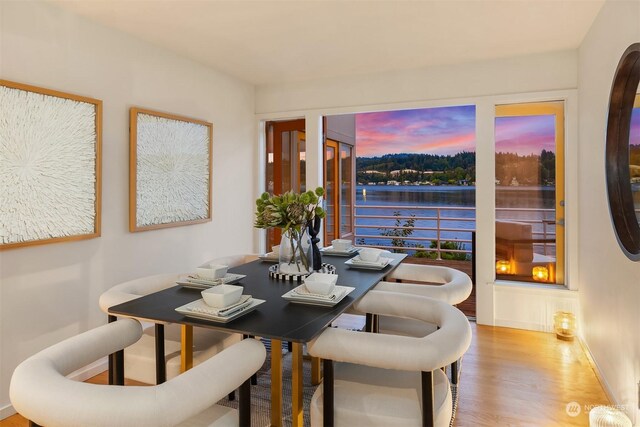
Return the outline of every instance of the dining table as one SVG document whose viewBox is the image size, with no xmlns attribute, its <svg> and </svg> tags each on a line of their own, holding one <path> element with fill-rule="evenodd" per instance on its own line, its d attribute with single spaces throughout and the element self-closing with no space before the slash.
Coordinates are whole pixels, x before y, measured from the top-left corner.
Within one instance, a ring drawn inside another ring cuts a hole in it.
<svg viewBox="0 0 640 427">
<path fill-rule="evenodd" d="M 407 255 L 398 253 L 386 253 L 382 256 L 389 258 L 388 264 L 382 268 L 376 269 L 363 268 L 347 263 L 357 252 L 347 257 L 323 254 L 322 263 L 334 267 L 337 278 L 336 286 L 353 287 L 352 291 L 332 306 L 311 305 L 289 301 L 282 296 L 302 283 L 298 280 L 288 280 L 269 274 L 269 268 L 275 264 L 260 259 L 229 269 L 229 273 L 245 275 L 237 284 L 244 287 L 243 294 L 265 301 L 252 311 L 225 323 L 180 314 L 176 309 L 201 298 L 201 291 L 178 285 L 110 307 L 108 311 L 112 320 L 118 316 L 140 318 L 156 323 L 156 374 L 158 383 L 166 380 L 164 357 L 164 335 L 163 324 L 168 323 L 180 324 L 182 328 L 182 367 L 184 371 L 192 366 L 193 327 L 201 327 L 241 334 L 245 337 L 258 337 L 271 340 L 271 426 L 282 426 L 282 342 L 291 342 L 292 352 L 292 427 L 302 427 L 304 418 L 303 407 L 303 345 L 315 338 L 342 314 L 401 263 Z M 250 425 L 250 384 L 248 380 L 239 389 L 239 407 L 240 425 Z M 312 384 L 319 384 L 321 380 L 320 360 L 312 357 Z M 122 357 L 115 358 L 114 370 L 122 372 Z"/>
</svg>

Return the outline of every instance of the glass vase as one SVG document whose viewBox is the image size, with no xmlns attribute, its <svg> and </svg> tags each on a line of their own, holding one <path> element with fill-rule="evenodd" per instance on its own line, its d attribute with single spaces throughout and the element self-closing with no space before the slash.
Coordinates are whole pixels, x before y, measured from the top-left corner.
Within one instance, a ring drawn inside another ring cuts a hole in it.
<svg viewBox="0 0 640 427">
<path fill-rule="evenodd" d="M 281 242 L 279 252 L 279 269 L 280 273 L 289 274 L 310 274 L 313 270 L 313 264 L 311 240 L 306 227 L 301 227 L 302 230 L 290 229 L 282 234 Z"/>
</svg>

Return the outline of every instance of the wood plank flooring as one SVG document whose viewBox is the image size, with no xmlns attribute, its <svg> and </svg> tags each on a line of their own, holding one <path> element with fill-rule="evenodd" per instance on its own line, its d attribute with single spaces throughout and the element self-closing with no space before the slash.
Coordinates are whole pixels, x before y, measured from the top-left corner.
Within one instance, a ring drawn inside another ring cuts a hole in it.
<svg viewBox="0 0 640 427">
<path fill-rule="evenodd" d="M 601 386 L 589 361 L 578 341 L 570 342 L 559 341 L 552 334 L 476 325 L 472 323 L 473 341 L 462 363 L 461 378 L 458 390 L 459 400 L 455 427 L 478 426 L 588 426 L 588 414 L 583 409 L 577 417 L 570 417 L 566 411 L 566 404 L 576 401 L 580 406 L 610 403 Z M 27 427 L 27 421 L 18 414 L 0 422 L 0 427 Z M 345 318 L 345 327 L 356 327 L 360 320 L 355 317 Z M 101 374 L 88 381 L 103 384 L 108 380 L 106 374 Z"/>
</svg>

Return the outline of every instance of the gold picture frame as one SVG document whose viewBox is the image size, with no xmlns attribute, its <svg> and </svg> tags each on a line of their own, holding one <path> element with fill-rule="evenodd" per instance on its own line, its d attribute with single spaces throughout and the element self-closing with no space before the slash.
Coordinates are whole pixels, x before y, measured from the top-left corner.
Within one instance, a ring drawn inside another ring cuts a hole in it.
<svg viewBox="0 0 640 427">
<path fill-rule="evenodd" d="M 0 207 L 0 250 L 44 244 L 74 241 L 99 237 L 101 233 L 101 161 L 102 139 L 102 100 L 5 80 L 0 80 L 0 114 L 4 119 L 0 125 L 0 137 L 3 141 L 0 151 L 0 197 L 3 201 Z"/>
<path fill-rule="evenodd" d="M 213 126 L 210 122 L 132 106 L 130 110 L 130 147 L 129 228 L 131 232 L 135 232 L 202 223 L 212 221 L 212 144 Z"/>
</svg>

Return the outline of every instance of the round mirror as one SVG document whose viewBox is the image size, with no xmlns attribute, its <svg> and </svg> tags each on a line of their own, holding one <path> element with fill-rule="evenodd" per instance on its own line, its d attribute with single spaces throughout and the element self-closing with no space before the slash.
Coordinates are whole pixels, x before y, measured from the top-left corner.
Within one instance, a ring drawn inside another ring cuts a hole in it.
<svg viewBox="0 0 640 427">
<path fill-rule="evenodd" d="M 640 82 L 640 43 L 635 43 L 625 51 L 618 65 L 611 90 L 606 145 L 606 164 L 607 184 L 610 212 L 618 241 L 626 256 L 635 261 L 640 260 L 640 98 L 638 86 Z"/>
</svg>

